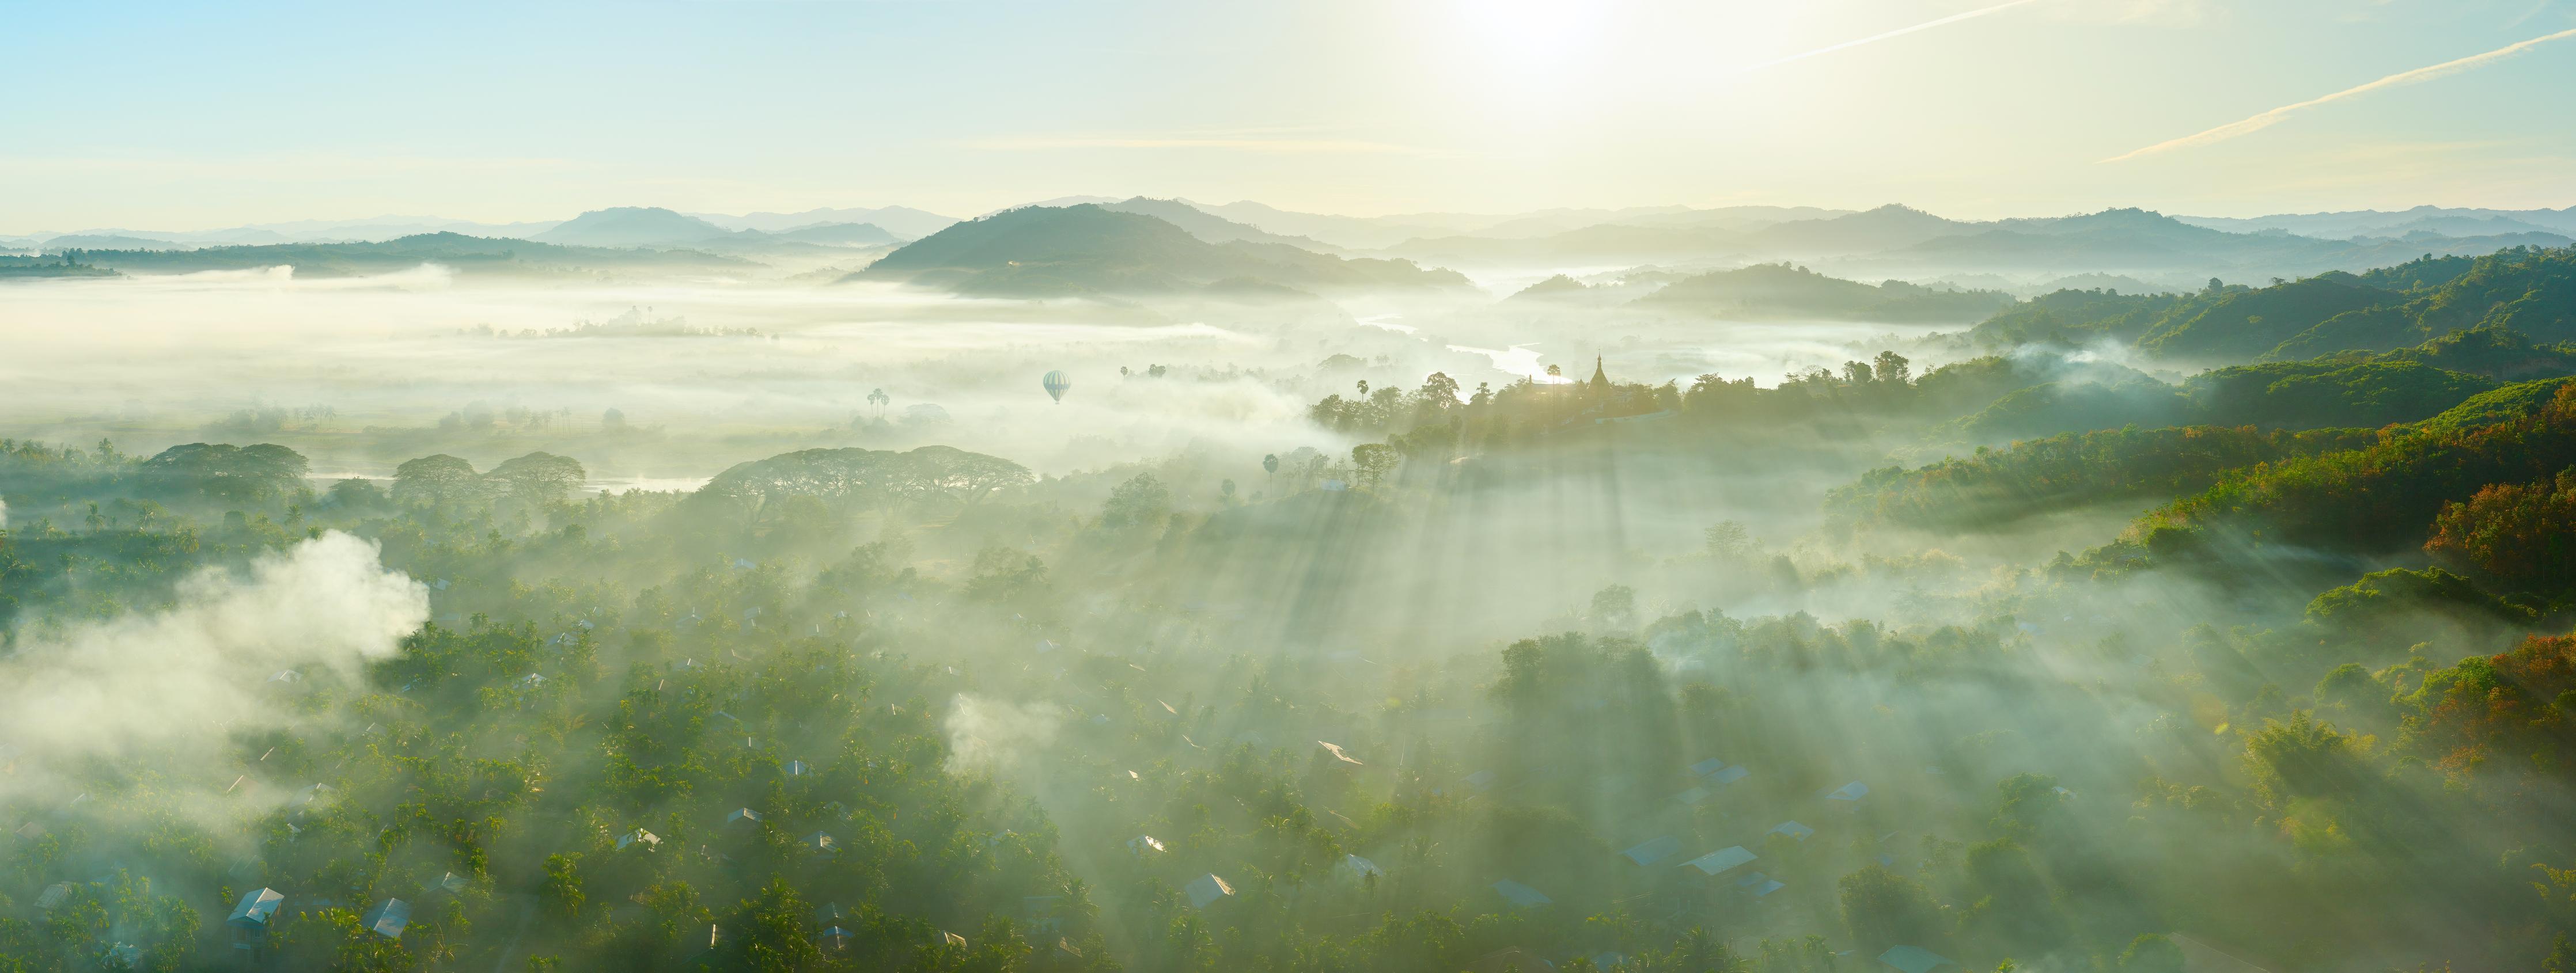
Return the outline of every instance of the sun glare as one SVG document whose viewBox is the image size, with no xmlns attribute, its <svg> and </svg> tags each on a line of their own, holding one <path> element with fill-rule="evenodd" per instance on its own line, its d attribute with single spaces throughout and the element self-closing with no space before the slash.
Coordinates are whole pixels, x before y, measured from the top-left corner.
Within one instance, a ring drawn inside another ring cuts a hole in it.
<svg viewBox="0 0 2576 973">
<path fill-rule="evenodd" d="M 1475 48 L 1497 61 L 1524 66 L 1562 63 L 1587 52 L 1597 38 L 1606 15 L 1603 4 L 1551 0 L 1464 0 L 1456 5 L 1455 21 L 1473 41 Z"/>
</svg>

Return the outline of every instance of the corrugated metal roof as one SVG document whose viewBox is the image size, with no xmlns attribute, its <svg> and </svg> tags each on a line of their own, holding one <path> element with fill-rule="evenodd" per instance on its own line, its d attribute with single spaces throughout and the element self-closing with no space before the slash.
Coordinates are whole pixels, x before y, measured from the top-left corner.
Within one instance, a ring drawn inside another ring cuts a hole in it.
<svg viewBox="0 0 2576 973">
<path fill-rule="evenodd" d="M 1679 852 L 1681 844 L 1677 837 L 1666 835 L 1652 839 L 1625 850 L 1620 853 L 1640 866 L 1650 866 L 1666 860 Z"/>
<path fill-rule="evenodd" d="M 1193 880 L 1184 888 L 1193 908 L 1204 908 L 1213 903 L 1235 895 L 1233 888 L 1218 876 L 1210 873 Z"/>
<path fill-rule="evenodd" d="M 1685 863 L 1685 867 L 1695 868 L 1708 875 L 1716 875 L 1756 860 L 1757 856 L 1741 846 L 1730 846 L 1707 854 Z"/>
<path fill-rule="evenodd" d="M 1500 895 L 1516 907 L 1526 909 L 1535 908 L 1552 904 L 1553 900 L 1539 891 L 1527 885 L 1509 880 L 1495 882 L 1492 887 Z"/>
<path fill-rule="evenodd" d="M 402 900 L 390 898 L 369 913 L 362 921 L 363 927 L 389 939 L 400 939 L 406 929 L 411 912 L 411 906 Z"/>
<path fill-rule="evenodd" d="M 236 908 L 227 919 L 228 923 L 239 926 L 261 927 L 266 925 L 283 902 L 283 894 L 272 889 L 263 887 L 245 894 Z"/>
</svg>

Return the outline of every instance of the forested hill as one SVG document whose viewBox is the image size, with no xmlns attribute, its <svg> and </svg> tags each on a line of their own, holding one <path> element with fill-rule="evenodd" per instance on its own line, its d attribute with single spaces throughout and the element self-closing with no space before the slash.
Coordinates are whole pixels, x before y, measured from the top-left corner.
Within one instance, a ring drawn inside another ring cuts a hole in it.
<svg viewBox="0 0 2576 973">
<path fill-rule="evenodd" d="M 2576 248 L 2514 248 L 2475 258 L 2429 257 L 2361 274 L 2333 273 L 2256 288 L 2218 283 L 2192 294 L 2127 295 L 2097 291 L 2062 291 L 2018 304 L 1979 324 L 1971 336 L 1987 348 L 2032 342 L 2080 346 L 2111 340 L 2176 361 L 2297 360 L 2348 351 L 2387 351 L 2416 345 L 2451 331 L 2489 325 L 2508 326 L 2545 345 L 2576 339 Z"/>
<path fill-rule="evenodd" d="M 683 250 L 634 250 L 554 245 L 524 240 L 475 237 L 440 231 L 379 242 L 311 243 L 212 247 L 193 250 L 80 250 L 66 255 L 76 262 L 134 274 L 167 274 L 293 266 L 298 275 L 332 277 L 387 273 L 433 263 L 465 274 L 481 276 L 541 276 L 648 271 L 657 272 L 722 272 L 752 269 L 758 265 L 735 258 Z"/>
<path fill-rule="evenodd" d="M 1452 271 L 1422 268 L 1406 260 L 1342 259 L 1275 242 L 1234 241 L 1215 245 L 1156 217 L 1084 204 L 1066 207 L 1023 207 L 960 223 L 897 250 L 847 279 L 899 281 L 971 294 L 1027 296 L 1184 291 L 1218 283 L 1256 283 L 1313 291 L 1371 288 L 1464 288 L 1470 282 Z"/>
<path fill-rule="evenodd" d="M 0 255 L 0 279 L 80 277 L 113 277 L 118 275 L 115 270 L 82 263 L 75 263 L 64 257 L 56 256 L 45 257 Z"/>
<path fill-rule="evenodd" d="M 1785 315 L 1827 319 L 1900 322 L 1971 321 L 2010 305 L 2012 298 L 2000 292 L 1943 290 L 1892 280 L 1876 285 L 1835 278 L 1784 263 L 1768 264 L 1702 274 L 1680 280 L 1634 302 L 1636 308 L 1670 312 L 1711 315 Z"/>
<path fill-rule="evenodd" d="M 2576 345 L 2536 345 L 2513 329 L 2492 326 L 2449 334 L 2417 346 L 2379 354 L 2353 352 L 2306 361 L 2233 366 L 2204 372 L 2173 385 L 2108 366 L 2007 390 L 1990 404 L 1939 429 L 1931 439 L 2011 446 L 1937 461 L 1915 469 L 1884 467 L 1829 495 L 1826 509 L 1843 521 L 1948 529 L 1993 526 L 2062 507 L 2139 499 L 2156 502 L 2203 490 L 2227 475 L 2263 464 L 2375 446 L 2384 427 L 2390 435 L 2447 434 L 2527 413 L 2552 385 L 2530 380 L 2576 376 Z"/>
<path fill-rule="evenodd" d="M 2175 502 L 2143 518 L 2127 543 L 2144 552 L 2184 557 L 2223 531 L 2248 531 L 2289 543 L 2354 554 L 2379 554 L 2423 544 L 2448 504 L 2465 503 L 2492 486 L 2543 482 L 2576 464 L 2576 386 L 2564 377 L 2508 385 L 2475 397 L 2415 426 L 2397 429 L 2365 448 L 2327 453 L 2236 471 L 2202 492 Z M 2548 534 L 2565 530 L 2565 524 L 2541 528 Z"/>
</svg>

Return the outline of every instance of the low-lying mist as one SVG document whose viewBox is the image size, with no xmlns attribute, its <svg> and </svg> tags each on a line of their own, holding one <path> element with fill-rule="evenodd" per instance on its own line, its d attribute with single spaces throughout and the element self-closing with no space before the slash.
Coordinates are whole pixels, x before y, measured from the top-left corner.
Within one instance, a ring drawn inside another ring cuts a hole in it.
<svg viewBox="0 0 2576 973">
<path fill-rule="evenodd" d="M 2382 359 L 2246 365 L 2188 376 L 2135 342 L 2075 328 L 2025 341 L 1945 316 L 2002 294 L 1856 284 L 1878 319 L 1656 308 L 1609 279 L 1514 290 L 1333 294 L 1233 287 L 1034 300 L 953 297 L 893 284 L 591 279 L 493 285 L 427 268 L 329 280 L 267 270 L 10 284 L 0 324 L 21 337 L 0 374 L 0 806 L 0 951 L 179 970 L 238 958 L 292 968 L 1679 971 L 1817 972 L 1868 967 L 2170 972 L 2236 960 L 2282 971 L 2530 964 L 2549 949 L 2570 855 L 2557 714 L 2576 696 L 2554 555 L 2514 545 L 2576 491 L 2543 465 L 2576 455 L 2576 392 Z M 1749 271 L 1835 288 L 1784 264 Z"/>
</svg>

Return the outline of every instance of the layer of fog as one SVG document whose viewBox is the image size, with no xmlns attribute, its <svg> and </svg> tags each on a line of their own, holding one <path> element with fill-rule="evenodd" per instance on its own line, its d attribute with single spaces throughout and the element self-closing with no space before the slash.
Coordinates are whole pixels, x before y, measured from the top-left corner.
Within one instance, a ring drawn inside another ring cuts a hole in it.
<svg viewBox="0 0 2576 973">
<path fill-rule="evenodd" d="M 483 467 L 539 447 L 585 461 L 597 486 L 689 486 L 733 463 L 803 447 L 944 444 L 1002 455 L 1047 473 L 1148 459 L 1197 445 L 1261 452 L 1304 443 L 1338 453 L 1349 446 L 1304 420 L 1310 402 L 1364 380 L 1407 387 L 1444 370 L 1468 390 L 1559 369 L 1582 378 L 1597 353 L 1620 381 L 1683 381 L 1708 371 L 1772 383 L 1793 369 L 1830 366 L 1906 338 L 1884 326 L 1812 322 L 1654 321 L 1609 312 L 1537 317 L 1478 299 L 1299 301 L 1276 305 L 1181 302 L 973 300 L 863 285 L 793 287 L 682 283 L 463 286 L 437 266 L 373 277 L 309 280 L 282 268 L 112 280 L 12 283 L 0 319 L 15 341 L 0 369 L 0 402 L 14 417 L 6 434 L 83 444 L 110 437 L 130 453 L 191 441 L 278 442 L 307 453 L 318 474 L 380 476 L 417 454 L 454 452 Z M 1074 384 L 1060 405 L 1047 399 L 1039 377 L 1062 369 Z M 485 434 L 479 418 L 536 416 Z"/>
<path fill-rule="evenodd" d="M 9 634 L 14 651 L 0 660 L 0 744 L 13 754 L 19 773 L 0 776 L 0 799 L 80 790 L 65 779 L 97 766 L 96 761 L 177 754 L 197 778 L 168 781 L 174 789 L 219 792 L 233 776 L 216 757 L 230 733 L 285 727 L 298 721 L 289 700 L 324 684 L 354 682 L 366 662 L 391 656 L 403 637 L 429 619 L 428 590 L 404 574 L 382 568 L 376 544 L 335 530 L 251 563 L 243 572 L 207 568 L 179 583 L 169 607 L 98 620 L 31 624 Z"/>
</svg>

